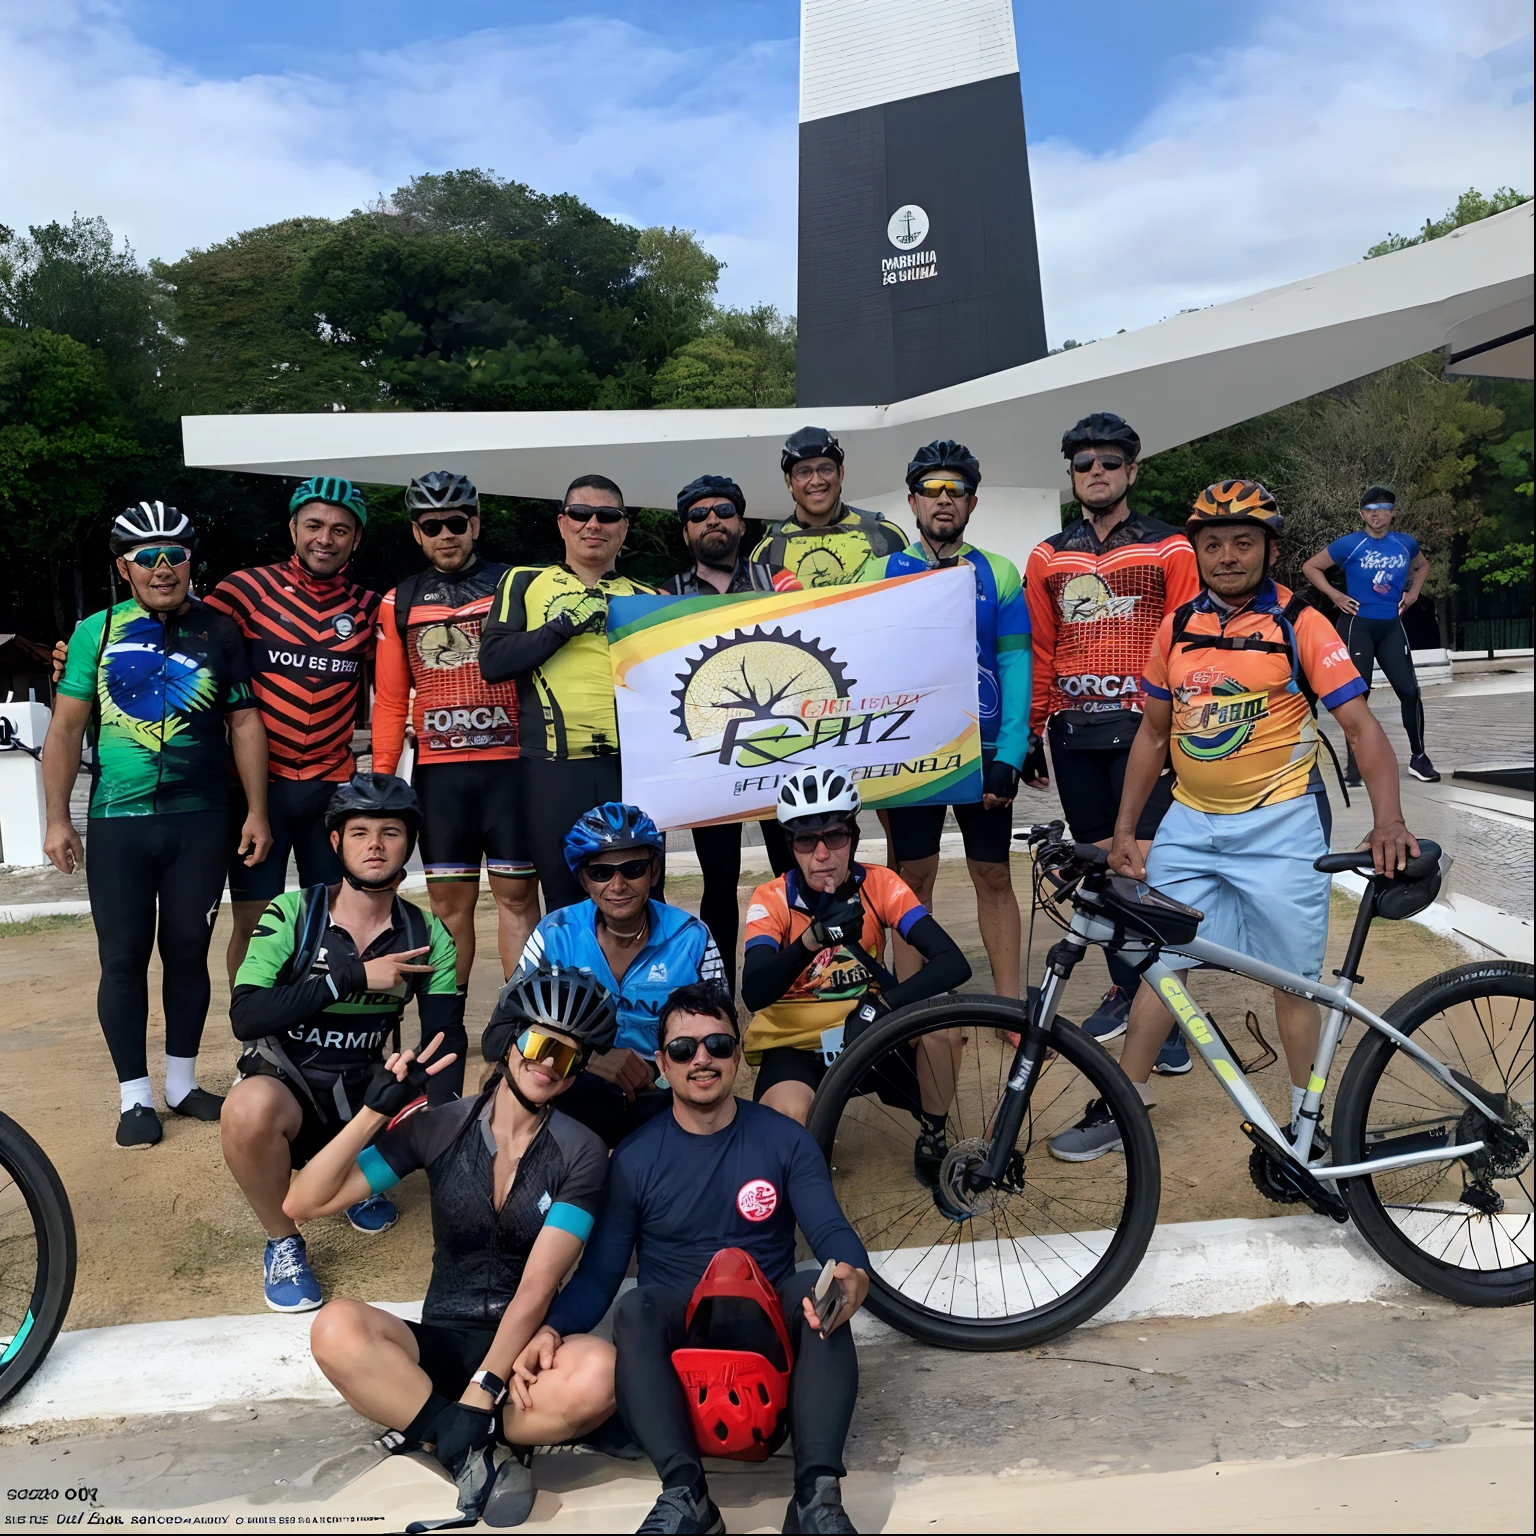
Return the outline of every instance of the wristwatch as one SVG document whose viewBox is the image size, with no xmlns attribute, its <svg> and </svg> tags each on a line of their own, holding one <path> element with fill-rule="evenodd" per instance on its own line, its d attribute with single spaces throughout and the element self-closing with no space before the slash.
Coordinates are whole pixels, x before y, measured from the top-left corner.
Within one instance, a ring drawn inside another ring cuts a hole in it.
<svg viewBox="0 0 1536 1536">
<path fill-rule="evenodd" d="M 471 1384 L 478 1386 L 492 1398 L 493 1406 L 499 1406 L 506 1397 L 508 1390 L 506 1383 L 492 1372 L 482 1369 L 474 1374 L 471 1379 Z"/>
</svg>

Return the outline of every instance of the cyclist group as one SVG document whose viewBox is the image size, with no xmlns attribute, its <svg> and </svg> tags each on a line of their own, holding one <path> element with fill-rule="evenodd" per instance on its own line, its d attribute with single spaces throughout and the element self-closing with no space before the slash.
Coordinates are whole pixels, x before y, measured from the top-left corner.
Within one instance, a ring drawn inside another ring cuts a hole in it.
<svg viewBox="0 0 1536 1536">
<path fill-rule="evenodd" d="M 267 1234 L 263 1290 L 275 1311 L 315 1310 L 315 1359 L 357 1411 L 391 1428 L 394 1449 L 434 1446 L 468 1513 L 511 1525 L 532 1507 L 528 1447 L 579 1438 L 640 1446 L 663 1482 L 645 1531 L 723 1530 L 704 1478 L 701 1447 L 756 1458 L 791 1434 L 797 1470 L 785 1530 L 852 1530 L 838 1493 L 858 1371 L 847 1320 L 868 1290 L 868 1261 L 804 1126 L 817 1085 L 839 1048 L 890 1009 L 960 987 L 971 966 L 931 912 L 944 808 L 884 812 L 889 867 L 860 864 L 858 783 L 835 766 L 788 772 L 763 835 L 774 874 L 749 899 L 740 995 L 753 1014 L 744 1032 L 735 1009 L 740 826 L 694 833 L 705 888 L 698 919 L 662 899 L 666 840 L 643 808 L 624 804 L 606 633 L 607 600 L 655 590 L 616 573 L 630 512 L 612 479 L 578 476 L 558 510 L 562 563 L 508 568 L 480 558 L 478 493 L 464 476 L 440 470 L 411 482 L 405 500 L 427 567 L 380 599 L 344 575 L 368 523 L 362 494 L 335 476 L 304 481 L 289 503 L 293 556 L 190 594 L 195 531 L 176 509 L 146 501 L 115 519 L 110 544 L 130 597 L 81 624 L 68 644 L 44 758 L 49 858 L 68 873 L 85 857 L 68 805 L 88 727 L 95 733 L 87 873 L 101 960 L 99 1014 L 120 1083 L 119 1146 L 160 1141 L 147 1067 L 148 961 L 157 936 L 164 969 L 167 1108 L 219 1124 L 225 1159 Z M 844 451 L 817 427 L 793 434 L 780 460 L 794 512 L 747 551 L 744 494 L 729 477 L 702 475 L 676 499 L 692 564 L 665 585 L 669 593 L 789 591 L 963 564 L 974 572 L 983 798 L 955 809 L 995 992 L 1020 995 L 1020 915 L 1007 867 L 1015 796 L 1055 778 L 1074 838 L 1109 848 L 1111 864 L 1201 908 L 1217 941 L 1320 975 L 1328 896 L 1310 861 L 1328 846 L 1314 698 L 1336 713 L 1373 804 L 1378 868 L 1396 868 L 1416 848 L 1400 816 L 1395 761 L 1347 643 L 1269 575 L 1283 524 L 1273 497 L 1255 481 L 1225 481 L 1202 492 L 1183 531 L 1130 511 L 1141 443 L 1122 419 L 1100 412 L 1063 438 L 1079 520 L 1034 549 L 1025 570 L 966 541 L 982 467 L 961 443 L 929 443 L 907 469 L 918 539 L 843 501 Z M 387 1190 L 417 1168 L 429 1178 L 436 1255 L 420 1324 L 344 1298 L 324 1304 L 298 1224 L 335 1211 L 369 1234 L 398 1219 Z M 1418 547 L 1390 530 L 1390 492 L 1364 497 L 1365 528 L 1307 564 L 1321 588 L 1330 556 L 1344 567 L 1354 623 L 1379 599 L 1407 607 L 1424 579 Z M 962 1041 L 942 1031 L 922 1042 L 926 1070 L 887 1073 L 868 1090 L 912 1116 L 914 1177 L 936 1181 Z M 1085 1027 L 1102 1040 L 1129 1031 L 1121 1062 L 1133 1081 L 1189 1069 L 1182 1042 L 1111 958 L 1111 988 Z M 226 877 L 233 908 L 230 1024 L 243 1049 L 227 1100 L 198 1086 L 193 1075 L 210 994 L 206 953 Z M 482 863 L 494 897 L 504 987 L 479 1043 L 490 1075 L 467 1091 L 465 1002 Z M 1298 1113 L 1317 1035 L 1316 1008 L 1276 993 Z M 1050 1150 L 1078 1161 L 1117 1149 L 1114 1120 L 1096 1103 Z M 357 772 L 351 740 L 373 663 L 372 772 Z M 1411 674 L 1375 627 L 1362 631 L 1410 712 Z M 813 1291 L 793 1262 L 796 1226 L 835 1284 Z M 611 1343 L 593 1334 L 637 1253 L 640 1283 L 617 1304 Z M 398 894 L 419 841 L 431 912 Z M 1413 772 L 1432 778 L 1413 689 Z M 401 1016 L 415 997 L 420 1040 L 402 1050 Z M 757 1068 L 751 1103 L 733 1092 L 743 1059 Z"/>
</svg>

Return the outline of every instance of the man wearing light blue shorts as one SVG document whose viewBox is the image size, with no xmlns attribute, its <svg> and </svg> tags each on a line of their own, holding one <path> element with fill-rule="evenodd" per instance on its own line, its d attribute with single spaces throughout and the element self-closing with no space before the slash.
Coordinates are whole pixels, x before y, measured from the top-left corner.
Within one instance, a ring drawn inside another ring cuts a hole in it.
<svg viewBox="0 0 1536 1536">
<path fill-rule="evenodd" d="M 1203 912 L 1199 936 L 1311 979 L 1320 979 L 1326 949 L 1330 879 L 1312 866 L 1328 849 L 1332 823 L 1319 769 L 1315 699 L 1339 720 L 1369 792 L 1375 821 L 1368 839 L 1378 873 L 1399 870 L 1419 849 L 1402 820 L 1395 755 L 1365 701 L 1366 685 L 1328 620 L 1268 577 L 1283 524 L 1273 495 L 1255 481 L 1225 481 L 1203 490 L 1186 525 L 1200 571 L 1202 592 L 1162 622 L 1142 679 L 1144 713 L 1130 756 L 1109 859 L 1111 867 Z M 1315 1003 L 1276 990 L 1276 1018 L 1292 1081 L 1292 1137 L 1315 1055 L 1321 1020 Z M 1168 1027 L 1161 999 L 1143 982 L 1131 1009 L 1120 1065 L 1151 1105 L 1148 1077 Z M 1053 1157 L 1082 1162 L 1120 1148 L 1119 1128 L 1097 1099 L 1078 1124 L 1049 1143 Z M 1136 821 L 1170 750 L 1177 779 L 1173 801 L 1144 860 L 1135 839 Z"/>
</svg>

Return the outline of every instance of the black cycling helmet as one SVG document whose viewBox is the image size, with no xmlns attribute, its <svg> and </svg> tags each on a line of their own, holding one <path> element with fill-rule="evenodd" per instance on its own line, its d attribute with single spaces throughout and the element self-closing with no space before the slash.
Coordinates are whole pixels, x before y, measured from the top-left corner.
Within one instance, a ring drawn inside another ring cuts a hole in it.
<svg viewBox="0 0 1536 1536">
<path fill-rule="evenodd" d="M 1369 487 L 1361 494 L 1360 505 L 1362 509 L 1369 505 L 1389 505 L 1395 509 L 1396 499 L 1395 492 L 1390 488 L 1379 485 L 1374 485 Z"/>
<path fill-rule="evenodd" d="M 545 1029 L 571 1038 L 588 1054 L 610 1050 L 616 1038 L 618 1018 L 615 999 L 590 970 L 565 968 L 546 963 L 526 973 L 513 976 L 502 989 L 491 1018 L 482 1034 L 481 1049 L 485 1061 L 500 1062 L 507 1056 L 517 1038 L 529 1027 Z"/>
<path fill-rule="evenodd" d="M 109 533 L 109 546 L 113 557 L 121 556 L 139 545 L 162 541 L 179 543 L 195 549 L 196 535 L 190 519 L 174 507 L 167 507 L 160 501 L 146 500 L 126 509 L 115 518 Z"/>
<path fill-rule="evenodd" d="M 910 490 L 920 479 L 945 470 L 950 470 L 963 478 L 974 489 L 980 484 L 981 474 L 979 462 L 966 446 L 953 440 L 938 440 L 920 448 L 907 466 L 906 482 Z"/>
<path fill-rule="evenodd" d="M 841 467 L 844 462 L 844 455 L 837 438 L 826 429 L 819 427 L 805 427 L 792 434 L 785 442 L 781 455 L 781 471 L 787 474 L 796 463 L 813 458 L 828 457 Z"/>
<path fill-rule="evenodd" d="M 678 514 L 682 518 L 696 502 L 707 497 L 721 497 L 730 500 L 740 515 L 745 516 L 745 495 L 737 483 L 729 477 L 706 474 L 698 477 L 678 492 L 676 500 Z"/>
<path fill-rule="evenodd" d="M 404 499 L 408 511 L 413 519 L 425 513 L 455 510 L 478 511 L 478 491 L 467 476 L 444 470 L 439 470 L 411 480 L 406 487 Z"/>
<path fill-rule="evenodd" d="M 324 815 L 324 824 L 328 832 L 339 829 L 354 816 L 397 817 L 405 822 L 412 851 L 422 823 L 422 813 L 415 791 L 407 781 L 392 775 L 359 772 L 337 788 L 328 803 Z"/>
<path fill-rule="evenodd" d="M 1105 412 L 1096 412 L 1083 418 L 1063 435 L 1062 444 L 1062 456 L 1069 460 L 1080 450 L 1094 446 L 1109 446 L 1121 448 L 1128 458 L 1134 460 L 1140 457 L 1141 441 L 1135 432 L 1120 416 Z"/>
</svg>

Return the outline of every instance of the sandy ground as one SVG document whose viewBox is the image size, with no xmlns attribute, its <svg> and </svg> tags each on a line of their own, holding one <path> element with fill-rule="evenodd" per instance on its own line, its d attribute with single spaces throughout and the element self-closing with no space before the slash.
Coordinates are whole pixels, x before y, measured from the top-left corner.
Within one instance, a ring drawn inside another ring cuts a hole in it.
<svg viewBox="0 0 1536 1536">
<path fill-rule="evenodd" d="M 127 1153 L 113 1145 L 117 1089 L 95 1017 L 97 971 L 93 931 L 88 919 L 56 918 L 0 927 L 0 1051 L 6 1078 L 5 1109 L 37 1137 L 57 1165 L 71 1197 L 79 1236 L 79 1278 L 67 1325 L 71 1328 L 262 1310 L 259 1265 L 264 1236 L 222 1164 L 215 1127 L 166 1115 L 164 1140 L 157 1148 Z M 1163 1081 L 1155 1118 L 1163 1154 L 1162 1221 L 1295 1213 L 1264 1201 L 1246 1177 L 1248 1146 L 1214 1078 L 1199 1068 L 1182 1078 Z M 395 1192 L 403 1218 L 384 1238 L 365 1238 L 338 1217 L 312 1225 L 307 1234 L 312 1260 L 328 1290 L 367 1299 L 404 1300 L 424 1295 L 431 1260 L 426 1185 L 412 1179 Z M 1456 949 L 1414 925 L 1378 923 L 1366 956 L 1364 1002 L 1378 1008 L 1420 980 L 1465 958 Z M 201 1059 L 201 1082 L 213 1090 L 228 1086 L 238 1052 L 226 1026 L 228 996 L 222 962 L 228 920 L 226 907 L 214 936 L 213 1001 Z M 1255 1007 L 1272 1042 L 1278 1044 L 1263 990 L 1234 978 L 1212 976 L 1193 985 L 1246 1060 L 1245 1007 Z M 974 902 L 963 869 L 945 863 L 935 909 L 973 959 L 975 991 L 990 991 L 990 976 L 976 930 Z M 489 1013 L 500 977 L 485 896 L 469 1011 L 471 1040 Z M 1073 979 L 1068 1010 L 1086 1016 L 1107 982 L 1100 957 L 1094 952 Z M 1283 1064 L 1255 1078 L 1268 1103 L 1278 1108 L 1288 1101 Z M 157 1001 L 152 1004 L 150 1062 L 157 1089 L 163 1065 L 163 1032 Z M 1337 964 L 1352 912 L 1336 901 L 1329 965 Z M 699 880 L 673 876 L 668 895 L 680 905 L 696 908 Z M 1032 976 L 1058 931 L 1037 920 Z M 1028 901 L 1023 859 L 1014 861 L 1019 892 Z"/>
</svg>

